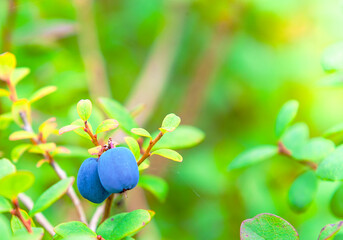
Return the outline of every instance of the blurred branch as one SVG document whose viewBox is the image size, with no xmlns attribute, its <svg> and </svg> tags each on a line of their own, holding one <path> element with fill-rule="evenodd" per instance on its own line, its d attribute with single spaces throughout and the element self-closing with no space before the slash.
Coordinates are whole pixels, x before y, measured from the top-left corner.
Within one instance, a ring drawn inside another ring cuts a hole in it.
<svg viewBox="0 0 343 240">
<path fill-rule="evenodd" d="M 169 14 L 165 28 L 161 34 L 156 40 L 144 67 L 128 99 L 127 104 L 128 109 L 132 109 L 140 104 L 144 104 L 145 108 L 136 119 L 137 123 L 140 125 L 144 125 L 154 111 L 160 97 L 168 80 L 169 73 L 176 55 L 182 33 L 187 7 L 188 6 L 173 6 L 168 14 Z"/>
<path fill-rule="evenodd" d="M 115 194 L 112 193 L 106 200 L 104 208 L 103 216 L 100 222 L 101 223 L 105 221 L 110 215 L 111 208 Z"/>
<path fill-rule="evenodd" d="M 78 24 L 78 39 L 80 51 L 85 66 L 85 70 L 87 75 L 88 87 L 91 97 L 94 99 L 101 96 L 106 97 L 110 97 L 111 95 L 110 88 L 107 77 L 105 61 L 101 52 L 98 40 L 95 19 L 94 14 L 92 10 L 93 2 L 92 0 L 74 0 L 74 3 L 77 14 Z"/>
<path fill-rule="evenodd" d="M 55 234 L 53 226 L 51 224 L 45 217 L 42 213 L 38 213 L 34 215 L 34 216 L 38 223 L 52 236 L 56 235 Z M 18 197 L 21 202 L 26 206 L 28 210 L 31 210 L 33 207 L 33 202 L 31 198 L 26 195 L 22 193 Z"/>
<path fill-rule="evenodd" d="M 13 207 L 14 207 L 12 211 L 11 210 L 11 214 L 17 217 L 24 226 L 29 233 L 32 233 L 31 221 L 30 219 L 26 220 L 25 220 L 20 211 L 19 203 L 17 198 L 16 198 L 12 200 Z"/>
<path fill-rule="evenodd" d="M 99 206 L 94 213 L 89 225 L 89 228 L 94 231 L 96 231 L 97 225 L 99 221 L 99 220 L 103 213 L 105 208 L 105 204 L 103 204 Z"/>
<path fill-rule="evenodd" d="M 16 13 L 17 4 L 16 0 L 8 0 L 8 9 L 6 21 L 3 29 L 2 36 L 2 52 L 10 51 L 11 48 L 12 32 L 15 25 Z"/>
</svg>

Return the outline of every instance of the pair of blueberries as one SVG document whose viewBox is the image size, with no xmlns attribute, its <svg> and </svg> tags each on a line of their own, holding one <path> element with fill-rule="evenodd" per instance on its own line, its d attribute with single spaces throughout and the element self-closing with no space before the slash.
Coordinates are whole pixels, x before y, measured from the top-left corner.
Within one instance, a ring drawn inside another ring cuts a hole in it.
<svg viewBox="0 0 343 240">
<path fill-rule="evenodd" d="M 111 193 L 121 193 L 131 189 L 137 185 L 139 178 L 139 172 L 135 157 L 129 149 L 124 147 L 116 147 L 108 150 L 101 155 L 99 159 L 95 158 L 87 158 L 82 164 L 79 170 L 77 178 L 77 184 L 79 191 L 84 198 L 94 203 L 102 203 Z"/>
</svg>

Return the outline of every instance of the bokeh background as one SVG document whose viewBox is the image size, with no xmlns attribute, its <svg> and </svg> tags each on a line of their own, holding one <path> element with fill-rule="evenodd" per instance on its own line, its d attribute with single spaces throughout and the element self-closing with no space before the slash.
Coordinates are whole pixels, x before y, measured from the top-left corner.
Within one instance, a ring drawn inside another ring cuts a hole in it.
<svg viewBox="0 0 343 240">
<path fill-rule="evenodd" d="M 234 157 L 247 148 L 266 143 L 275 143 L 274 122 L 278 111 L 284 102 L 290 99 L 296 99 L 301 103 L 296 121 L 305 121 L 310 127 L 312 136 L 319 136 L 332 125 L 343 121 L 343 89 L 321 86 L 320 81 L 325 75 L 320 64 L 321 54 L 327 46 L 343 39 L 343 2 L 331 0 L 149 0 L 72 0 L 0 0 L 1 52 L 10 51 L 17 55 L 18 66 L 31 68 L 31 74 L 18 85 L 18 96 L 28 96 L 41 87 L 54 84 L 59 90 L 33 106 L 35 126 L 52 116 L 56 117 L 60 127 L 68 124 L 76 118 L 76 104 L 80 99 L 89 98 L 95 102 L 99 96 L 113 97 L 132 109 L 141 103 L 146 104 L 146 109 L 138 118 L 139 122 L 149 130 L 156 130 L 166 113 L 173 112 L 181 116 L 183 123 L 197 126 L 206 133 L 206 140 L 194 149 L 183 150 L 184 162 L 180 164 L 167 162 L 162 159 L 153 159 L 149 172 L 166 178 L 169 184 L 169 193 L 166 201 L 161 203 L 149 193 L 143 193 L 138 189 L 129 194 L 129 198 L 114 211 L 133 209 L 145 206 L 157 212 L 154 222 L 140 235 L 138 239 L 239 239 L 239 226 L 243 220 L 263 212 L 274 213 L 286 219 L 296 227 L 302 239 L 316 239 L 322 226 L 336 221 L 328 207 L 328 202 L 337 184 L 322 182 L 315 201 L 309 210 L 301 214 L 294 213 L 287 204 L 287 192 L 291 183 L 304 167 L 284 157 L 278 157 L 246 169 L 228 172 L 226 167 Z M 56 159 L 70 175 L 75 175 L 91 144 L 74 134 L 67 134 L 53 139 L 72 150 L 71 155 Z M 48 187 L 58 180 L 48 165 L 35 168 L 38 157 L 31 154 L 25 154 L 18 163 L 18 168 L 28 168 L 35 172 L 36 180 L 34 187 L 27 192 L 34 200 Z M 55 226 L 65 218 L 73 220 L 77 214 L 70 210 L 71 200 L 65 197 L 44 212 Z M 9 142 L 8 135 L 18 128 L 13 124 L 0 132 L 0 150 L 3 156 L 8 157 L 15 144 Z M 1 98 L 0 113 L 6 113 L 10 105 L 9 101 Z M 95 110 L 91 121 L 99 122 L 103 113 Z M 89 216 L 96 207 L 83 200 Z"/>
</svg>

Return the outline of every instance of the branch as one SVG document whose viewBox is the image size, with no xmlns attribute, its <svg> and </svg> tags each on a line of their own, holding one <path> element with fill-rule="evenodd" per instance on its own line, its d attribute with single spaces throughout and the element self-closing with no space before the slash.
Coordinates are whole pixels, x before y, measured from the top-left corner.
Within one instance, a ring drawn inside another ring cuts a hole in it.
<svg viewBox="0 0 343 240">
<path fill-rule="evenodd" d="M 15 216 L 22 222 L 24 226 L 27 230 L 29 233 L 33 233 L 31 225 L 31 221 L 28 219 L 29 220 L 25 220 L 20 211 L 18 200 L 17 198 L 16 198 L 12 200 L 12 203 L 14 208 L 11 212 L 11 214 Z"/>
<path fill-rule="evenodd" d="M 78 27 L 78 40 L 80 52 L 84 63 L 88 82 L 88 88 L 93 99 L 101 96 L 106 97 L 111 97 L 110 87 L 108 81 L 105 64 L 105 60 L 101 52 L 98 39 L 97 34 L 96 24 L 94 20 L 95 19 L 92 6 L 94 1 L 90 0 L 74 0 L 74 4 L 76 11 L 77 15 Z"/>
<path fill-rule="evenodd" d="M 103 213 L 105 208 L 105 204 L 103 204 L 99 206 L 94 213 L 89 225 L 89 228 L 94 231 L 96 231 L 96 228 L 100 218 Z"/>
<path fill-rule="evenodd" d="M 148 147 L 142 156 L 137 163 L 138 166 L 147 158 L 151 155 L 150 150 L 151 152 L 152 147 L 159 141 L 164 134 L 161 132 L 160 132 L 157 137 L 153 140 L 150 140 L 149 146 Z"/>
<path fill-rule="evenodd" d="M 2 52 L 9 51 L 11 48 L 11 44 L 12 32 L 15 24 L 16 14 L 17 4 L 16 0 L 9 0 L 8 3 L 8 12 L 5 24 L 4 25 L 2 36 Z"/>
<path fill-rule="evenodd" d="M 53 226 L 51 224 L 45 217 L 42 213 L 38 213 L 34 216 L 36 220 L 51 236 L 54 236 L 55 234 Z M 31 210 L 33 207 L 33 202 L 30 197 L 22 193 L 23 194 L 19 194 L 18 199 L 25 205 L 28 210 Z"/>
<path fill-rule="evenodd" d="M 100 145 L 97 139 L 97 135 L 94 135 L 91 130 L 88 124 L 88 121 L 86 121 L 84 122 L 85 126 L 84 130 L 90 137 L 92 142 L 95 146 L 99 146 Z"/>
</svg>

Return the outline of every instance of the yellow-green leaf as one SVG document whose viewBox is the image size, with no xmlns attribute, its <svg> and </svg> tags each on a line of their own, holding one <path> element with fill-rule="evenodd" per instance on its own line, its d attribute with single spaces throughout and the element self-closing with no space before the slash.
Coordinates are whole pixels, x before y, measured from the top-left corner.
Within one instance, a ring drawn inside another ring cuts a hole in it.
<svg viewBox="0 0 343 240">
<path fill-rule="evenodd" d="M 21 99 L 13 103 L 12 108 L 12 113 L 13 119 L 18 125 L 22 127 L 24 126 L 23 117 L 25 117 L 25 118 L 30 125 L 31 123 L 31 107 L 30 102 L 26 99 Z"/>
<path fill-rule="evenodd" d="M 10 92 L 8 90 L 4 89 L 0 89 L 0 97 L 6 97 L 10 96 Z"/>
<path fill-rule="evenodd" d="M 138 185 L 143 188 L 150 192 L 156 197 L 157 197 L 159 201 L 164 202 L 167 196 L 168 190 L 168 185 L 166 181 L 162 178 L 156 176 L 150 175 L 142 175 L 140 177 Z"/>
<path fill-rule="evenodd" d="M 92 104 L 90 100 L 88 99 L 84 99 L 86 100 L 80 100 L 77 105 L 77 111 L 80 117 L 83 121 L 87 121 L 89 118 L 91 114 L 92 110 Z"/>
<path fill-rule="evenodd" d="M 75 133 L 81 136 L 90 140 L 91 140 L 91 138 L 84 130 L 85 125 L 83 120 L 79 119 L 76 120 L 70 124 L 72 125 L 76 125 L 81 127 L 82 128 L 77 128 L 73 130 Z M 92 127 L 89 121 L 88 124 L 87 122 L 89 129 L 90 127 L 91 132 L 93 132 Z"/>
<path fill-rule="evenodd" d="M 138 142 L 134 138 L 127 136 L 126 138 L 125 136 L 125 141 L 130 149 L 131 151 L 134 155 L 137 161 L 139 159 L 140 155 L 140 148 Z"/>
<path fill-rule="evenodd" d="M 139 136 L 146 137 L 152 139 L 152 138 L 149 132 L 143 128 L 133 128 L 132 130 L 131 128 L 131 132 Z"/>
<path fill-rule="evenodd" d="M 50 118 L 45 121 L 40 125 L 38 130 L 41 135 L 43 140 L 46 140 L 51 134 L 56 133 L 57 123 L 56 124 L 56 119 L 57 118 L 54 117 Z"/>
<path fill-rule="evenodd" d="M 53 152 L 56 148 L 56 144 L 53 142 L 48 143 L 40 144 L 32 146 L 29 150 L 29 152 L 33 153 L 44 154 L 46 152 Z"/>
<path fill-rule="evenodd" d="M 16 171 L 16 167 L 14 166 L 12 162 L 5 158 L 1 159 L 0 160 L 0 179 L 6 176 L 15 172 Z"/>
<path fill-rule="evenodd" d="M 174 160 L 172 161 L 182 162 L 183 159 L 181 155 L 177 152 L 173 150 L 169 149 L 160 149 L 155 151 L 150 155 L 159 155 L 169 159 Z"/>
<path fill-rule="evenodd" d="M 18 196 L 18 194 L 24 192 L 29 189 L 32 185 L 34 181 L 34 176 L 31 172 L 27 171 L 17 171 L 17 172 L 7 175 L 4 177 L 0 179 L 0 195 L 1 195 L 7 198 L 12 199 Z"/>
<path fill-rule="evenodd" d="M 2 54 L 0 54 L 0 79 L 5 81 L 9 80 L 11 75 L 13 72 L 16 66 L 16 59 L 13 53 L 6 52 Z"/>
<path fill-rule="evenodd" d="M 34 133 L 25 131 L 23 130 L 19 130 L 21 131 L 17 131 L 13 133 L 9 136 L 9 140 L 14 141 L 16 140 L 29 139 L 35 138 L 37 136 Z"/>
<path fill-rule="evenodd" d="M 163 133 L 170 132 L 174 131 L 179 125 L 181 121 L 180 117 L 179 117 L 173 113 L 169 114 L 163 119 L 162 125 L 160 129 Z"/>
<path fill-rule="evenodd" d="M 112 130 L 118 127 L 119 124 L 117 120 L 113 119 L 108 119 L 106 120 L 105 120 L 101 123 L 100 124 L 97 128 L 96 130 L 96 134 L 103 132 Z"/>
<path fill-rule="evenodd" d="M 12 84 L 16 85 L 19 82 L 24 78 L 30 73 L 30 69 L 25 67 L 20 67 L 22 68 L 15 68 L 11 75 L 11 80 Z"/>
<path fill-rule="evenodd" d="M 10 111 L 9 113 L 5 113 L 0 115 L 0 129 L 6 129 L 9 125 L 13 119 L 12 114 Z"/>
<path fill-rule="evenodd" d="M 55 86 L 47 86 L 45 87 L 44 87 L 36 91 L 30 98 L 30 102 L 32 103 L 52 93 L 56 91 L 57 89 L 57 87 Z"/>
<path fill-rule="evenodd" d="M 69 125 L 62 127 L 59 131 L 59 135 L 61 135 L 67 132 L 73 131 L 79 128 L 82 128 L 82 126 L 76 125 Z"/>
<path fill-rule="evenodd" d="M 19 145 L 18 145 L 14 148 L 13 149 L 11 152 L 11 157 L 14 162 L 17 162 L 22 154 L 24 154 L 27 149 L 33 145 L 31 144 L 21 144 Z"/>
<path fill-rule="evenodd" d="M 88 149 L 88 153 L 92 155 L 99 155 L 100 152 L 102 148 L 102 146 L 98 146 Z"/>
</svg>

